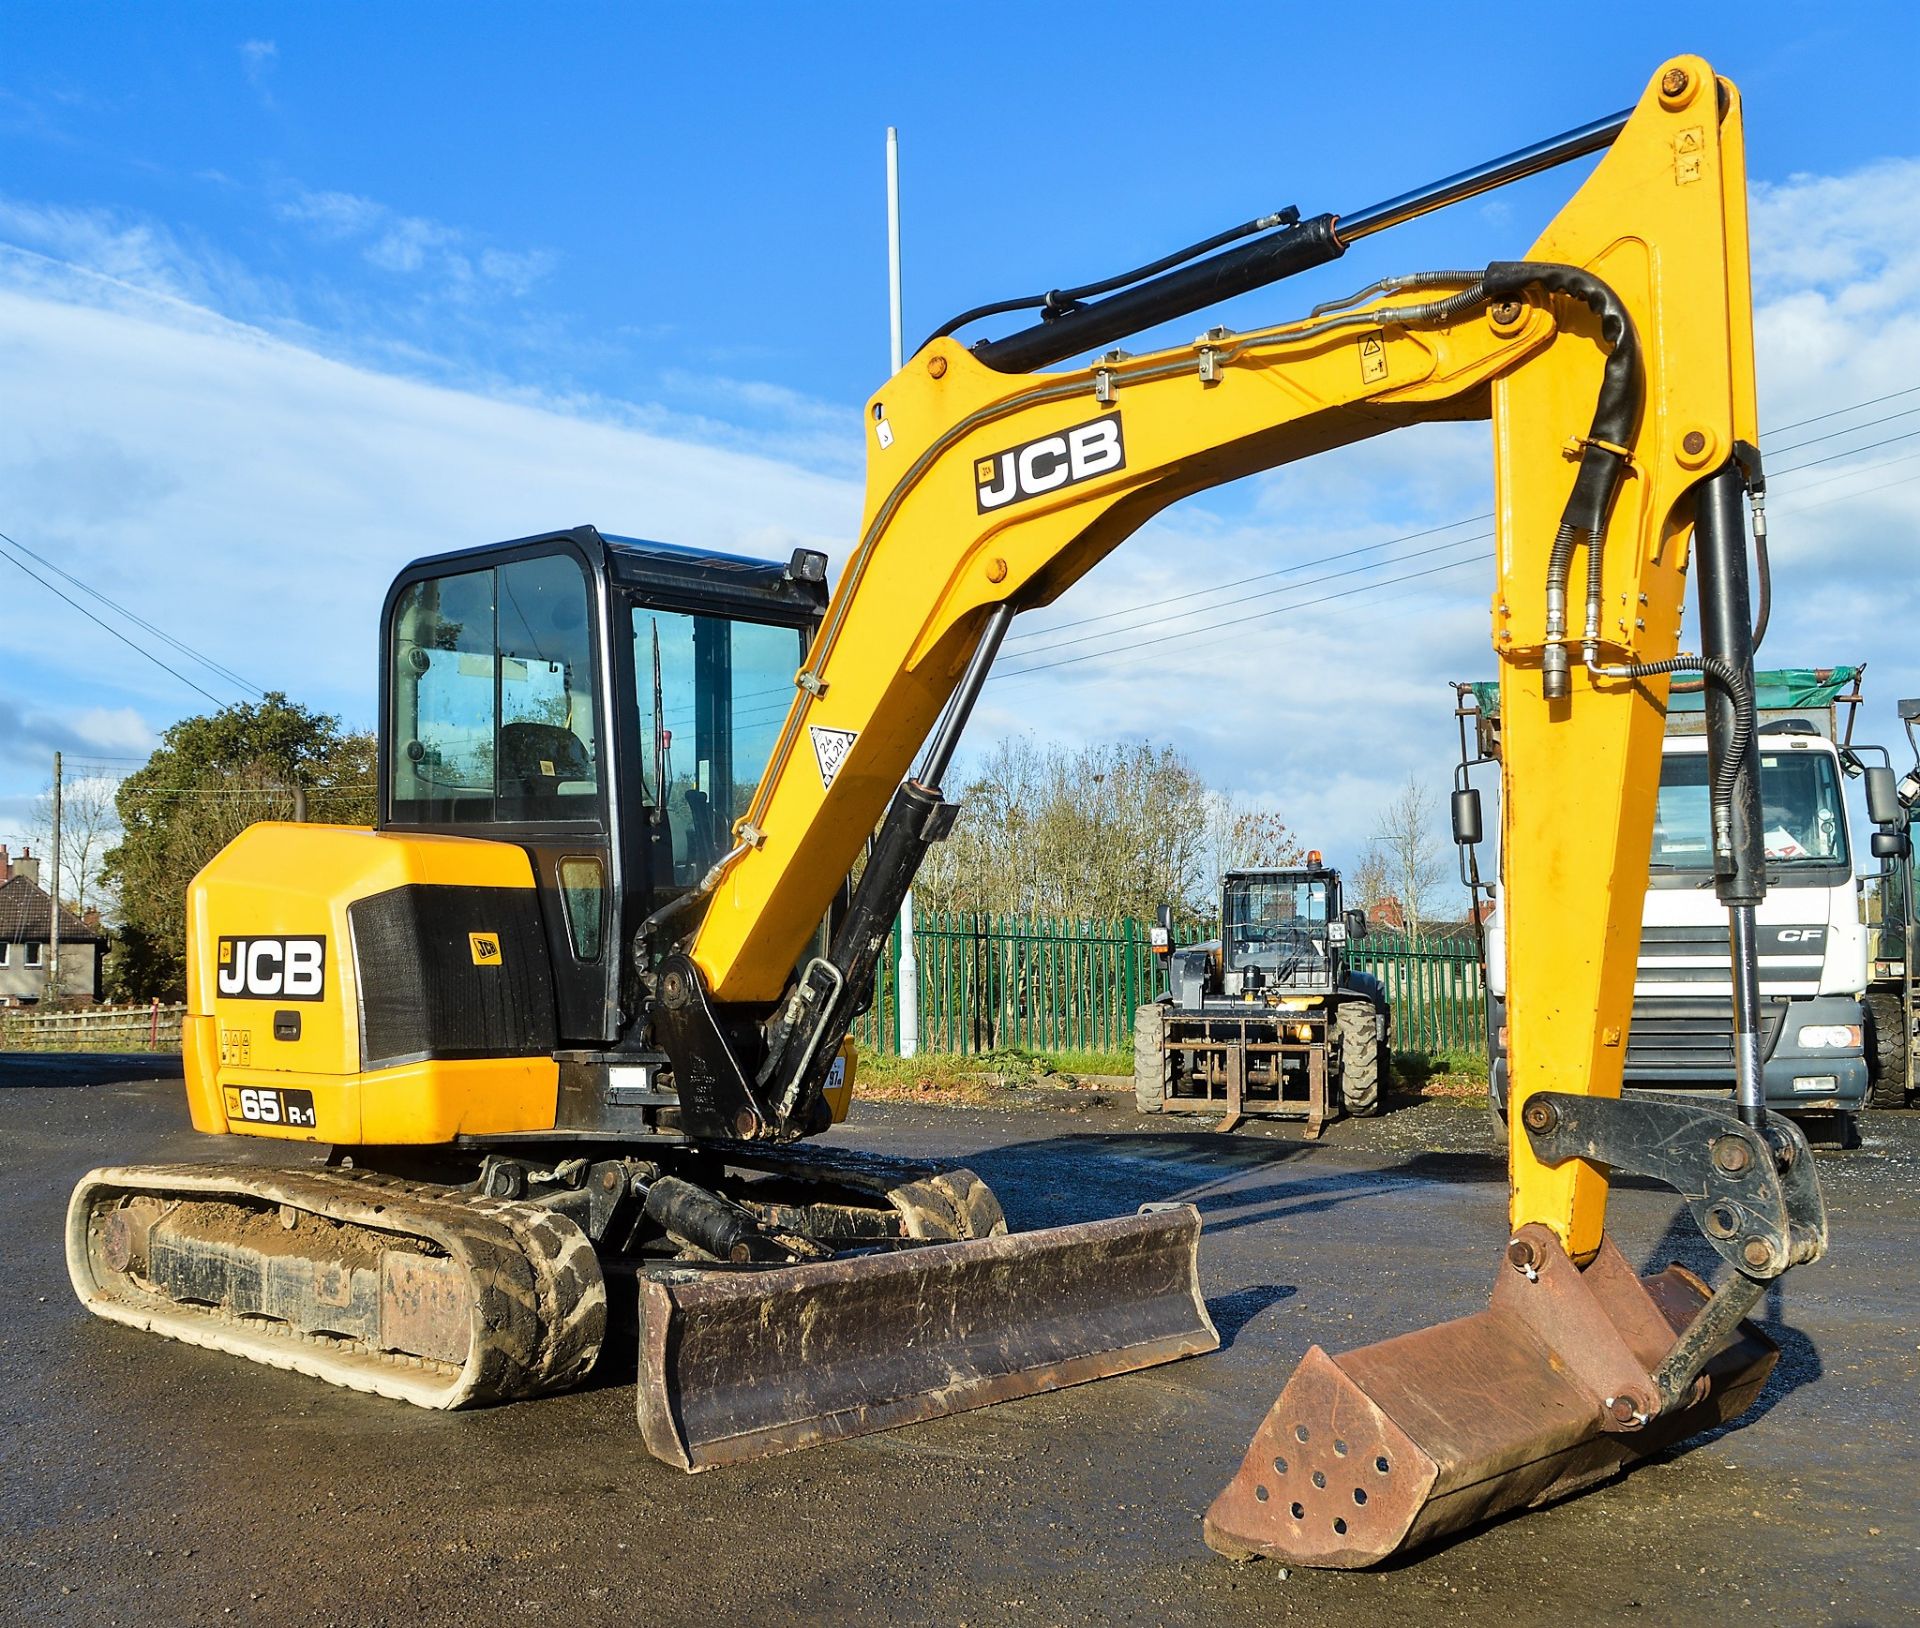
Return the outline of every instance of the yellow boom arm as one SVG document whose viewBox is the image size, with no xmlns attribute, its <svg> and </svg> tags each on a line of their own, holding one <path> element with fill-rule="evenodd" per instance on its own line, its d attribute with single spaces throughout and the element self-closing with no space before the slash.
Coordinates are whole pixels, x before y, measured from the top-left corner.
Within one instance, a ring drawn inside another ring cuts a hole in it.
<svg viewBox="0 0 1920 1628">
<path fill-rule="evenodd" d="M 1394 289 L 1332 314 L 1054 374 L 993 372 L 953 340 L 932 341 L 868 404 L 869 463 L 863 534 L 839 582 L 773 754 L 689 953 L 716 1002 L 772 1003 L 957 684 L 994 609 L 1045 606 L 1155 513 L 1190 493 L 1418 421 L 1492 419 L 1499 558 L 1490 629 L 1503 681 L 1502 815 L 1513 1103 L 1541 1090 L 1619 1094 L 1663 724 L 1666 681 L 1608 682 L 1575 662 L 1567 699 L 1545 700 L 1542 657 L 1549 644 L 1577 644 L 1582 622 L 1550 641 L 1546 616 L 1548 559 L 1608 362 L 1600 318 L 1581 301 L 1539 290 L 1463 303 L 1471 275 Z M 1606 532 L 1598 653 L 1608 663 L 1659 661 L 1677 650 L 1695 484 L 1756 436 L 1740 110 L 1736 91 L 1696 58 L 1664 66 L 1596 170 L 1533 246 L 1529 259 L 1583 269 L 1615 291 L 1638 337 L 1645 391 Z M 1516 1133 L 1512 1155 L 1513 1223 L 1544 1222 L 1578 1261 L 1600 1247 L 1605 1175 L 1579 1159 L 1547 1168 Z"/>
</svg>

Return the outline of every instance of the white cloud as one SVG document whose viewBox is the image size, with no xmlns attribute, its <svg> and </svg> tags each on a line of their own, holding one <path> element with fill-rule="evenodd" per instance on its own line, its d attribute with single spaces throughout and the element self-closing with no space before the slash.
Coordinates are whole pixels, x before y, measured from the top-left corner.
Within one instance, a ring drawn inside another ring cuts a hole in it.
<svg viewBox="0 0 1920 1628">
<path fill-rule="evenodd" d="M 642 429 L 378 374 L 206 315 L 176 322 L 173 306 L 148 300 L 97 304 L 98 279 L 71 276 L 55 300 L 44 267 L 29 292 L 0 286 L 0 361 L 10 382 L 0 407 L 0 528 L 246 677 L 366 724 L 373 718 L 376 618 L 386 585 L 401 563 L 422 554 L 578 524 L 776 558 L 799 544 L 839 551 L 858 523 L 858 486 L 786 463 Z M 206 704 L 13 571 L 0 566 L 0 653 L 20 700 L 0 715 L 0 797 L 33 790 L 34 764 L 56 745 L 117 756 L 142 751 L 165 723 Z M 231 689 L 182 666 L 214 690 Z"/>
<path fill-rule="evenodd" d="M 303 328 L 275 286 L 155 225 L 95 211 L 0 206 L 0 231 L 40 252 L 0 254 L 0 524 L 255 681 L 370 722 L 376 608 L 395 567 L 417 554 L 575 523 L 776 557 L 802 542 L 845 559 L 860 512 L 857 412 L 754 379 L 665 374 L 662 403 L 451 390 L 317 355 Z M 1490 674 L 1484 563 L 1309 606 L 1299 602 L 1472 556 L 1472 526 L 1183 602 L 1186 592 L 1379 543 L 1488 509 L 1488 432 L 1483 425 L 1439 425 L 1363 443 L 1180 506 L 1106 561 L 1062 602 L 1024 617 L 1002 667 L 1050 642 L 1138 622 L 1126 633 L 1055 653 L 1116 652 L 988 688 L 969 736 L 976 747 L 1015 729 L 1069 742 L 1146 735 L 1181 743 L 1212 778 L 1275 806 L 1303 838 L 1346 862 L 1364 845 L 1379 805 L 1413 772 L 1439 792 L 1455 755 L 1450 680 Z M 1777 427 L 1920 384 L 1920 270 L 1909 241 L 1920 203 L 1920 160 L 1890 160 L 1845 177 L 1802 177 L 1755 189 L 1753 219 L 1763 424 Z M 1920 438 L 1778 478 L 1773 496 L 1776 603 L 1766 658 L 1784 664 L 1869 661 L 1867 735 L 1896 736 L 1890 701 L 1920 692 L 1914 540 L 1920 533 Z M 40 676 L 31 718 L 0 729 L 32 756 L 78 733 L 79 706 L 124 707 L 122 748 L 200 702 L 15 577 L 0 587 L 0 657 Z M 455 301 L 462 286 L 510 297 L 547 274 L 551 263 L 476 244 L 468 234 L 349 193 L 306 191 L 283 204 L 298 229 Z M 1775 471 L 1920 425 L 1869 421 L 1920 403 L 1913 396 L 1768 436 Z M 1146 645 L 1158 634 L 1273 609 L 1283 613 L 1193 639 Z M 228 319 L 268 310 L 279 338 Z M 1309 586 L 1303 580 L 1364 564 L 1373 571 Z M 1133 615 L 1074 629 L 1060 625 L 1131 607 Z M 427 372 L 446 362 L 421 350 L 403 364 Z M 1849 431 L 1795 452 L 1797 440 Z"/>
<path fill-rule="evenodd" d="M 240 45 L 239 50 L 244 76 L 264 106 L 270 108 L 275 105 L 270 88 L 270 80 L 278 61 L 278 48 L 274 40 L 250 39 Z"/>
<path fill-rule="evenodd" d="M 558 257 L 546 250 L 510 251 L 475 244 L 467 231 L 438 221 L 401 213 L 375 200 L 339 191 L 302 191 L 278 205 L 279 216 L 305 228 L 320 242 L 353 244 L 367 265 L 399 277 L 431 279 L 443 295 L 463 299 L 482 295 L 523 298 L 554 269 Z"/>
</svg>

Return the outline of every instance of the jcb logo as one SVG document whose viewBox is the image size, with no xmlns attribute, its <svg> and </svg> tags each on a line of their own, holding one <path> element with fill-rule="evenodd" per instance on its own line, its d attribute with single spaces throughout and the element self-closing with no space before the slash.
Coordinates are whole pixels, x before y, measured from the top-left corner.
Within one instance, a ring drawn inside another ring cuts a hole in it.
<svg viewBox="0 0 1920 1628">
<path fill-rule="evenodd" d="M 318 1001 L 324 997 L 325 938 L 319 937 L 221 937 L 218 946 L 217 990 L 221 996 L 295 1001 Z"/>
<path fill-rule="evenodd" d="M 1120 414 L 1115 412 L 1063 432 L 1038 439 L 976 461 L 977 508 L 986 514 L 1017 500 L 1039 496 L 1126 467 Z"/>
<path fill-rule="evenodd" d="M 502 960 L 502 950 L 498 936 L 491 933 L 469 933 L 471 960 L 475 966 L 498 966 Z"/>
</svg>

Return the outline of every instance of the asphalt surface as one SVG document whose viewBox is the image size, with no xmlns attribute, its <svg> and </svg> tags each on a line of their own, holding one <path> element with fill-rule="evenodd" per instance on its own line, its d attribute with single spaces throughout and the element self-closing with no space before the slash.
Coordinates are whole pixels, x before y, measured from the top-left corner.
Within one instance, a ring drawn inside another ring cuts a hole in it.
<svg viewBox="0 0 1920 1628">
<path fill-rule="evenodd" d="M 1859 1149 L 1820 1158 L 1835 1238 L 1832 1254 L 1770 1297 L 1764 1322 L 1785 1353 L 1761 1402 L 1742 1420 L 1597 1491 L 1379 1571 L 1347 1575 L 1224 1563 L 1202 1546 L 1199 1521 L 1295 1362 L 1314 1341 L 1337 1351 L 1479 1308 L 1506 1239 L 1502 1160 L 1481 1109 L 1431 1102 L 1336 1128 L 1316 1147 L 1256 1127 L 1224 1137 L 1137 1116 L 1128 1104 L 974 1110 L 858 1105 L 849 1144 L 966 1160 L 995 1186 L 1017 1228 L 1128 1212 L 1145 1200 L 1191 1199 L 1204 1210 L 1203 1285 L 1227 1346 L 1213 1356 L 751 1466 L 688 1478 L 646 1456 L 634 1423 L 631 1378 L 609 1371 L 575 1394 L 472 1414 L 432 1415 L 147 1337 L 89 1318 L 74 1301 L 62 1263 L 60 1221 L 72 1182 L 95 1163 L 234 1155 L 191 1132 L 173 1069 L 146 1059 L 52 1059 L 0 1055 L 0 1236 L 6 1315 L 0 1323 L 0 1607 L 7 1621 L 46 1623 L 494 1624 L 503 1622 L 1176 1623 L 1552 1623 L 1759 1620 L 1879 1624 L 1914 1618 L 1920 1566 L 1915 1388 L 1920 1375 L 1920 1289 L 1909 1248 L 1920 1206 L 1920 1114 L 1875 1116 Z M 1629 1188 L 1615 1193 L 1612 1230 L 1635 1262 L 1708 1261 L 1671 1195 Z"/>
</svg>

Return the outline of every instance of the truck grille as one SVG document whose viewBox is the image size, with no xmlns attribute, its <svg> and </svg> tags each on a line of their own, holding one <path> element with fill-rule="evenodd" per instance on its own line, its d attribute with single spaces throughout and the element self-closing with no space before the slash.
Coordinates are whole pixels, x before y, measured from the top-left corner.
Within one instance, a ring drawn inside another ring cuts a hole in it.
<svg viewBox="0 0 1920 1628">
<path fill-rule="evenodd" d="M 1634 1003 L 1625 1064 L 1630 1078 L 1729 1079 L 1734 1067 L 1731 1001 L 1637 996 Z M 1786 1002 L 1780 1000 L 1763 1000 L 1760 1012 L 1763 1046 Z"/>
<path fill-rule="evenodd" d="M 1636 994 L 1658 988 L 1661 998 L 1705 1000 L 1719 994 L 1731 998 L 1730 952 L 1725 922 L 1680 926 L 1647 926 L 1642 929 L 1636 975 Z M 1762 995 L 1781 996 L 1817 994 L 1824 947 L 1824 924 L 1766 924 L 1756 931 Z"/>
</svg>

